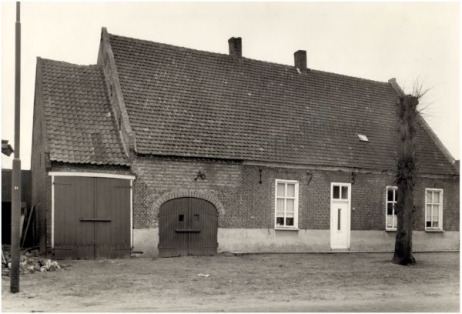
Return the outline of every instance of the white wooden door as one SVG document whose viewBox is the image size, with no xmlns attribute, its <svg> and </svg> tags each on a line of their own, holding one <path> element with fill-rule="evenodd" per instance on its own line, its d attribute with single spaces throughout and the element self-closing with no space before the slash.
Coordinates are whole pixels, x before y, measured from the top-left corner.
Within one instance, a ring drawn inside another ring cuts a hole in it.
<svg viewBox="0 0 462 314">
<path fill-rule="evenodd" d="M 351 198 L 351 184 L 347 183 L 331 183 L 331 208 L 330 231 L 331 236 L 330 239 L 331 249 L 349 249 L 350 245 L 350 232 Z"/>
</svg>

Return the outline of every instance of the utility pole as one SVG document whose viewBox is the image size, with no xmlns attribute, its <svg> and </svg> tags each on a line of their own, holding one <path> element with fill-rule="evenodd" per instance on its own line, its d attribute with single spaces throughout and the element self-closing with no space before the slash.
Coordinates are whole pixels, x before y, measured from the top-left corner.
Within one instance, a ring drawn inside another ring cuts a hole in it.
<svg viewBox="0 0 462 314">
<path fill-rule="evenodd" d="M 20 149 L 20 96 L 21 88 L 20 84 L 21 78 L 21 35 L 20 12 L 20 3 L 16 2 L 15 44 L 15 124 L 14 145 L 15 149 L 14 154 L 12 180 L 12 197 L 11 248 L 11 262 L 10 285 L 10 293 L 18 293 L 19 289 L 20 243 L 20 226 L 21 204 L 21 172 Z"/>
</svg>

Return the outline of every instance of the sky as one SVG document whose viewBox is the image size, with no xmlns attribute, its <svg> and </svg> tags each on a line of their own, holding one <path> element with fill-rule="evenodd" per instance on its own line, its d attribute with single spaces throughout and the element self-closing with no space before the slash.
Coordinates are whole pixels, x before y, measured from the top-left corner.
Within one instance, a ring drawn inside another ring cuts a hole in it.
<svg viewBox="0 0 462 314">
<path fill-rule="evenodd" d="M 459 3 L 304 3 L 245 3 L 156 3 L 152 2 L 134 3 L 94 2 L 60 3 L 21 2 L 22 51 L 21 86 L 21 155 L 22 169 L 30 169 L 36 58 L 40 57 L 78 64 L 96 64 L 101 28 L 106 26 L 109 33 L 213 52 L 228 53 L 228 38 L 242 37 L 243 57 L 289 65 L 293 65 L 293 53 L 298 50 L 307 50 L 308 68 L 386 82 L 394 77 L 406 92 L 411 92 L 416 82 L 429 90 L 421 102 L 424 117 L 453 156 L 459 160 Z M 15 2 L 7 1 L 1 5 L 1 67 L 2 139 L 7 139 L 14 147 L 14 78 Z M 11 168 L 12 157 L 2 156 L 2 168 Z"/>
</svg>

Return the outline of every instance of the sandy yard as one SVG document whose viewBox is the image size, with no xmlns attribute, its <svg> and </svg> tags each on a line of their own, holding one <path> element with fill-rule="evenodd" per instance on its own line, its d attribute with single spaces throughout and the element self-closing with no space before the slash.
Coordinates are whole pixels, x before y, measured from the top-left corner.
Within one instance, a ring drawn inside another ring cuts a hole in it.
<svg viewBox="0 0 462 314">
<path fill-rule="evenodd" d="M 277 254 L 230 256 L 168 258 L 164 259 L 135 258 L 127 260 L 61 261 L 61 265 L 69 265 L 63 271 L 28 274 L 21 276 L 21 293 L 9 294 L 9 277 L 2 277 L 2 310 L 28 312 L 33 311 L 56 312 L 60 311 L 85 312 L 113 311 L 118 312 L 175 312 L 179 311 L 196 312 L 220 312 L 224 311 L 245 312 L 284 312 L 295 311 L 300 312 L 343 311 L 390 312 L 411 311 L 428 312 L 459 312 L 459 253 L 425 253 L 415 254 L 418 264 L 408 267 L 391 264 L 392 253 L 357 254 L 353 253 L 333 254 Z"/>
</svg>

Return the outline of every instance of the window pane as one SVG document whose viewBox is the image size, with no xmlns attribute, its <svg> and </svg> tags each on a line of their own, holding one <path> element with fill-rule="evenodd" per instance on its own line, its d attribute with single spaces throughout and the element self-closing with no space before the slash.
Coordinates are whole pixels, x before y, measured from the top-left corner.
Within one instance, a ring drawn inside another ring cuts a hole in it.
<svg viewBox="0 0 462 314">
<path fill-rule="evenodd" d="M 433 205 L 433 209 L 432 218 L 433 225 L 434 227 L 438 227 L 437 226 L 439 219 L 439 205 Z M 436 223 L 436 226 L 435 225 Z"/>
<path fill-rule="evenodd" d="M 341 208 L 338 208 L 338 227 L 337 225 L 338 229 L 336 230 L 341 230 Z"/>
<path fill-rule="evenodd" d="M 284 197 L 285 195 L 285 184 L 283 183 L 278 183 L 277 186 L 277 196 Z"/>
<path fill-rule="evenodd" d="M 348 187 L 346 186 L 342 186 L 341 189 L 342 190 L 341 197 L 343 199 L 348 199 Z"/>
<path fill-rule="evenodd" d="M 397 223 L 398 225 L 397 221 L 397 217 L 395 214 L 393 217 L 393 228 L 397 228 Z"/>
<path fill-rule="evenodd" d="M 393 189 L 391 188 L 389 189 L 388 190 L 387 197 L 387 201 L 393 201 Z"/>
<path fill-rule="evenodd" d="M 431 222 L 427 220 L 426 223 L 426 227 L 431 227 Z"/>
<path fill-rule="evenodd" d="M 279 199 L 278 197 L 277 201 L 276 216 L 279 217 L 283 217 L 284 215 L 284 199 Z"/>
<path fill-rule="evenodd" d="M 286 218 L 286 226 L 294 226 L 294 218 Z"/>
<path fill-rule="evenodd" d="M 391 203 L 387 203 L 387 215 L 393 215 L 393 204 Z"/>
<path fill-rule="evenodd" d="M 426 201 L 427 203 L 431 203 L 432 201 L 432 193 L 431 191 L 427 191 L 426 196 Z"/>
<path fill-rule="evenodd" d="M 426 220 L 430 220 L 431 212 L 431 205 L 427 205 L 426 210 Z"/>
<path fill-rule="evenodd" d="M 440 192 L 438 191 L 434 191 L 433 194 L 433 203 L 439 204 L 440 200 L 439 196 Z"/>
<path fill-rule="evenodd" d="M 398 190 L 396 189 L 394 189 L 394 193 L 395 197 L 394 201 L 397 202 L 398 200 Z"/>
<path fill-rule="evenodd" d="M 340 187 L 338 186 L 334 186 L 333 189 L 333 198 L 335 199 L 339 199 L 340 197 Z"/>
<path fill-rule="evenodd" d="M 295 197 L 295 184 L 287 184 L 287 197 Z"/>
<path fill-rule="evenodd" d="M 284 224 L 284 218 L 282 217 L 277 217 L 277 223 L 276 221 L 277 226 L 283 226 Z"/>
<path fill-rule="evenodd" d="M 391 203 L 387 203 L 387 215 L 392 215 L 393 213 L 393 204 Z"/>
<path fill-rule="evenodd" d="M 290 199 L 287 199 L 286 202 L 286 217 L 294 217 L 294 200 Z"/>
<path fill-rule="evenodd" d="M 387 215 L 386 218 L 386 224 L 387 228 L 393 228 L 393 219 L 392 215 Z"/>
</svg>

